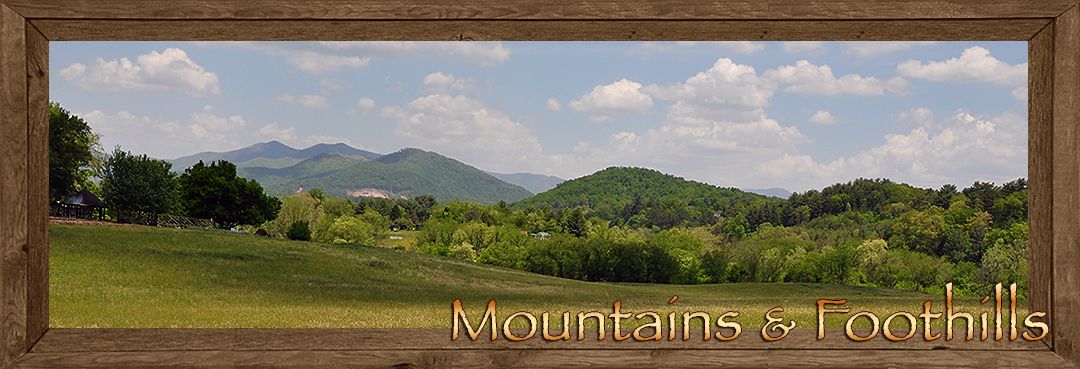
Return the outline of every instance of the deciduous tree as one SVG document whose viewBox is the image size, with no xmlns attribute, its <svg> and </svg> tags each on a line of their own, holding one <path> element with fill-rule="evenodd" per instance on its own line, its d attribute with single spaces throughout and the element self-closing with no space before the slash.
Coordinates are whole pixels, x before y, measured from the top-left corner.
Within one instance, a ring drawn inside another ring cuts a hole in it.
<svg viewBox="0 0 1080 369">
<path fill-rule="evenodd" d="M 260 184 L 237 176 L 235 165 L 222 159 L 206 166 L 201 160 L 187 170 L 179 177 L 181 201 L 188 216 L 213 220 L 224 227 L 230 227 L 241 224 L 256 225 L 275 218 L 281 207 L 281 201 L 276 198 L 265 195 Z"/>
<path fill-rule="evenodd" d="M 100 158 L 103 154 L 99 143 L 100 135 L 93 133 L 90 126 L 80 118 L 71 114 L 55 102 L 51 102 L 49 109 L 49 196 L 51 201 L 60 201 L 73 194 L 81 187 L 88 187 L 90 176 L 95 173 L 87 166 L 93 166 L 96 157 L 100 165 Z"/>
<path fill-rule="evenodd" d="M 122 150 L 118 145 L 112 153 L 106 157 L 102 170 L 102 194 L 108 207 L 121 211 L 136 211 L 163 214 L 173 211 L 177 202 L 177 189 L 176 174 L 171 171 L 171 163 L 166 161 L 153 159 L 144 154 L 137 156 Z"/>
</svg>

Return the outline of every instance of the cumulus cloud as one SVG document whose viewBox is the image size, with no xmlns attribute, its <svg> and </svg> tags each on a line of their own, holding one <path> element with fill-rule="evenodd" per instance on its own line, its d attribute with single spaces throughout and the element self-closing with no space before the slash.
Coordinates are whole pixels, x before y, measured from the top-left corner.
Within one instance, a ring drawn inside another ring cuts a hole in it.
<svg viewBox="0 0 1080 369">
<path fill-rule="evenodd" d="M 914 122 L 924 123 L 906 134 L 896 133 L 887 135 L 885 144 L 827 163 L 818 163 L 808 156 L 786 154 L 780 158 L 761 163 L 758 170 L 775 181 L 791 181 L 799 179 L 816 183 L 820 186 L 859 177 L 906 178 L 905 182 L 918 186 L 936 187 L 944 183 L 968 185 L 973 178 L 984 181 L 1003 182 L 1025 175 L 1027 150 L 1026 121 L 1020 114 L 1009 111 L 990 118 L 973 116 L 960 110 L 944 121 L 935 121 L 928 109 L 913 109 L 907 116 Z"/>
<path fill-rule="evenodd" d="M 324 78 L 320 80 L 319 85 L 323 86 L 329 89 L 340 89 L 344 87 L 344 83 L 340 81 L 333 79 L 328 78 Z"/>
<path fill-rule="evenodd" d="M 776 83 L 759 77 L 753 67 L 746 65 L 740 65 L 727 58 L 719 58 L 712 67 L 691 77 L 682 83 L 666 86 L 649 85 L 642 90 L 654 97 L 664 100 L 672 100 L 687 104 L 743 110 L 748 109 L 757 109 L 766 107 L 776 88 Z"/>
<path fill-rule="evenodd" d="M 359 107 L 365 110 L 370 110 L 375 108 L 376 107 L 376 103 L 370 98 L 364 97 L 366 98 L 361 98 L 358 102 L 357 107 Z"/>
<path fill-rule="evenodd" d="M 1015 86 L 1023 86 L 1027 84 L 1027 63 L 1010 65 L 991 56 L 989 50 L 978 46 L 974 46 L 964 50 L 959 58 L 954 58 L 944 61 L 931 61 L 925 64 L 915 60 L 909 60 L 898 65 L 897 75 L 934 81 L 957 82 L 981 82 Z"/>
<path fill-rule="evenodd" d="M 299 97 L 295 97 L 289 94 L 285 94 L 275 99 L 275 101 L 296 104 L 306 108 L 310 108 L 320 110 L 324 110 L 328 108 L 329 104 L 326 98 L 320 95 L 304 95 Z"/>
<path fill-rule="evenodd" d="M 474 80 L 471 77 L 467 79 L 458 79 L 453 77 L 453 74 L 444 74 L 441 72 L 435 72 L 424 77 L 422 83 L 429 91 L 439 94 L 445 94 L 451 91 L 461 92 L 476 88 Z"/>
<path fill-rule="evenodd" d="M 823 125 L 830 125 L 834 124 L 838 122 L 836 118 L 830 113 L 826 111 L 819 110 L 814 113 L 809 119 L 809 123 Z"/>
<path fill-rule="evenodd" d="M 666 109 L 666 116 L 660 127 L 640 132 L 623 131 L 612 134 L 603 142 L 581 142 L 573 149 L 577 159 L 572 166 L 599 168 L 612 165 L 624 165 L 662 167 L 670 173 L 692 179 L 720 185 L 744 184 L 754 180 L 754 164 L 769 159 L 779 158 L 784 153 L 797 152 L 797 145 L 810 142 L 797 128 L 783 125 L 767 116 L 764 109 L 777 87 L 777 83 L 760 77 L 751 66 L 737 64 L 726 58 L 720 58 L 708 69 L 688 78 L 683 82 L 665 86 L 651 85 L 641 88 L 642 92 L 658 99 L 673 101 Z"/>
<path fill-rule="evenodd" d="M 1026 102 L 1028 101 L 1028 86 L 1022 86 L 1018 87 L 1011 92 L 1011 96 L 1016 99 Z"/>
<path fill-rule="evenodd" d="M 416 98 L 405 106 L 382 108 L 382 116 L 396 121 L 395 134 L 409 140 L 412 144 L 427 150 L 432 150 L 488 170 L 509 172 L 519 171 L 521 167 L 549 168 L 554 159 L 543 154 L 538 138 L 523 125 L 511 119 L 503 112 L 492 108 L 482 102 L 463 95 L 454 96 L 437 94 Z"/>
<path fill-rule="evenodd" d="M 203 97 L 209 94 L 217 95 L 221 94 L 217 74 L 208 71 L 188 57 L 186 52 L 177 48 L 169 48 L 160 53 L 154 51 L 137 57 L 135 63 L 125 57 L 118 60 L 106 61 L 99 57 L 94 64 L 88 66 L 80 63 L 75 63 L 61 70 L 57 75 L 60 79 L 70 82 L 73 87 L 92 92 L 126 92 L 149 93 L 168 93 L 183 92 L 190 96 Z"/>
<path fill-rule="evenodd" d="M 546 108 L 550 110 L 558 112 L 561 111 L 561 105 L 556 98 L 552 97 L 547 100 L 546 104 Z"/>
<path fill-rule="evenodd" d="M 281 128 L 277 122 L 273 122 L 262 127 L 251 133 L 251 136 L 260 140 L 276 140 L 292 147 L 308 147 L 317 144 L 324 143 L 328 144 L 343 143 L 356 146 L 347 139 L 330 136 L 319 135 L 315 134 L 304 137 L 298 136 L 295 126 L 290 126 L 286 128 Z"/>
<path fill-rule="evenodd" d="M 248 124 L 246 120 L 239 116 L 220 118 L 209 113 L 210 109 L 205 108 L 200 112 L 192 113 L 189 124 L 178 121 L 171 121 L 136 115 L 126 109 L 111 115 L 98 110 L 78 114 L 98 133 L 102 134 L 102 145 L 108 149 L 123 142 L 123 149 L 136 153 L 145 153 L 149 156 L 157 158 L 173 158 L 201 151 L 221 151 L 235 149 L 238 144 L 233 130 Z"/>
<path fill-rule="evenodd" d="M 824 51 L 824 42 L 820 41 L 789 41 L 787 42 L 781 42 L 781 47 L 786 53 L 820 52 Z"/>
<path fill-rule="evenodd" d="M 190 114 L 192 124 L 213 131 L 234 131 L 242 129 L 251 124 L 240 115 L 234 115 L 227 117 L 219 117 L 213 113 L 214 108 L 210 105 L 205 105 L 202 111 L 194 112 Z"/>
<path fill-rule="evenodd" d="M 914 46 L 921 45 L 929 45 L 936 44 L 936 41 L 853 41 L 844 43 L 843 52 L 849 54 L 853 54 L 860 57 L 865 57 L 888 53 L 895 51 L 907 50 Z"/>
<path fill-rule="evenodd" d="M 289 54 L 286 58 L 286 62 L 295 66 L 302 71 L 312 74 L 321 74 L 331 72 L 335 72 L 345 68 L 365 68 L 370 64 L 371 58 L 367 57 L 334 55 L 308 51 L 296 51 Z"/>
<path fill-rule="evenodd" d="M 847 94 L 863 96 L 872 95 L 882 95 L 887 90 L 894 93 L 905 93 L 907 82 L 900 77 L 896 77 L 883 83 L 874 77 L 862 77 L 857 74 L 848 74 L 837 79 L 828 65 L 817 66 L 805 60 L 800 60 L 793 66 L 785 66 L 763 72 L 763 77 L 780 83 L 789 85 L 783 91 L 812 95 L 828 95 Z"/>
<path fill-rule="evenodd" d="M 488 66 L 501 64 L 509 60 L 511 52 L 499 42 L 374 41 L 333 41 L 311 42 L 247 42 L 195 42 L 199 47 L 230 47 L 261 51 L 270 55 L 284 56 L 287 63 L 294 65 L 300 70 L 312 74 L 318 74 L 336 71 L 346 68 L 366 68 L 372 60 L 395 60 L 401 58 L 415 56 L 431 56 L 461 59 L 473 64 Z"/>
<path fill-rule="evenodd" d="M 630 114 L 644 114 L 654 105 L 651 97 L 641 92 L 642 84 L 625 79 L 606 85 L 598 85 L 593 90 L 577 99 L 569 102 L 568 106 L 576 111 L 590 114 L 590 122 L 597 123 L 611 120 L 613 115 Z"/>
<path fill-rule="evenodd" d="M 741 41 L 714 41 L 709 43 L 713 49 L 723 51 L 736 53 L 751 54 L 758 51 L 763 50 L 765 46 L 764 43 L 759 42 Z"/>
</svg>

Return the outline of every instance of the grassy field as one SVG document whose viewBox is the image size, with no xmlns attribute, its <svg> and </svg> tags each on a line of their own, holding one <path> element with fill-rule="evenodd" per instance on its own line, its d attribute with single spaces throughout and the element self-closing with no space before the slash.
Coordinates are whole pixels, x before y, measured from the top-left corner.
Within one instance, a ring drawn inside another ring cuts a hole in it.
<svg viewBox="0 0 1080 369">
<path fill-rule="evenodd" d="M 385 248 L 350 245 L 332 245 L 264 238 L 239 233 L 144 227 L 121 227 L 54 224 L 50 226 L 50 326 L 55 327 L 369 327 L 373 328 L 450 327 L 452 301 L 460 299 L 470 316 L 479 319 L 488 300 L 496 299 L 500 320 L 517 311 L 528 311 L 539 317 L 544 310 L 553 313 L 553 327 L 561 326 L 561 312 L 592 311 L 610 313 L 614 302 L 621 299 L 623 312 L 655 311 L 665 318 L 669 312 L 708 311 L 714 319 L 728 310 L 741 312 L 737 320 L 745 328 L 762 327 L 765 311 L 780 305 L 786 310 L 778 315 L 798 322 L 798 327 L 816 327 L 816 299 L 847 299 L 852 312 L 873 311 L 881 320 L 898 310 L 921 314 L 923 301 L 932 300 L 934 313 L 944 311 L 944 296 L 855 286 L 800 284 L 731 284 L 698 286 L 597 283 L 561 279 L 452 259 Z M 989 311 L 992 323 L 994 299 L 983 305 L 976 299 L 955 298 L 956 310 L 971 312 L 978 319 L 980 313 Z M 827 327 L 842 327 L 849 314 L 827 314 Z M 908 326 L 902 317 L 892 324 L 896 328 Z M 860 318 L 856 326 L 869 327 L 868 319 Z M 524 326 L 525 319 L 517 319 L 514 326 Z M 1020 309 L 1019 321 L 1026 315 L 1026 309 Z M 943 319 L 937 319 L 934 326 L 944 326 Z M 677 294 L 677 302 L 667 304 Z"/>
</svg>

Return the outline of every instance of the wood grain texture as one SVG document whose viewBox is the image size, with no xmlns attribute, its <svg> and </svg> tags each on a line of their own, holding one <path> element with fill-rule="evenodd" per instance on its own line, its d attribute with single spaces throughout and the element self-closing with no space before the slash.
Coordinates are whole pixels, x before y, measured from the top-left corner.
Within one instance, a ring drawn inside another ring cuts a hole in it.
<svg viewBox="0 0 1080 369">
<path fill-rule="evenodd" d="M 1080 210 L 1080 135 L 1080 53 L 1080 9 L 1074 7 L 1056 19 L 1054 24 L 1053 129 L 1053 197 L 1052 224 L 1054 237 L 1052 255 L 1053 275 L 1051 316 L 1054 348 L 1058 354 L 1074 363 L 1080 361 Z"/>
<path fill-rule="evenodd" d="M 948 1 L 896 0 L 866 0 L 860 1 L 838 0 L 820 0 L 814 1 L 792 0 L 773 0 L 768 2 L 770 11 L 782 14 L 781 19 L 866 19 L 871 16 L 883 19 L 920 19 L 924 18 L 943 19 L 972 18 L 1027 18 L 1056 17 L 1076 3 L 1074 2 L 1039 3 L 1020 1 Z M 1028 6 L 1040 8 L 1034 10 Z"/>
<path fill-rule="evenodd" d="M 0 113 L 0 196 L 0 366 L 6 366 L 26 351 L 26 270 L 28 238 L 28 186 L 27 169 L 28 149 L 27 102 L 26 21 L 8 7 L 0 6 Z"/>
<path fill-rule="evenodd" d="M 131 367 L 224 368 L 247 367 L 272 368 L 332 368 L 347 367 L 442 368 L 453 367 L 468 368 L 609 367 L 632 368 L 677 367 L 797 368 L 810 367 L 845 368 L 913 367 L 926 368 L 960 367 L 979 368 L 1067 368 L 1072 366 L 1051 352 L 1015 351 L 965 351 L 943 350 L 924 351 L 914 355 L 909 351 L 886 350 L 845 351 L 841 350 L 786 350 L 781 352 L 772 350 L 711 351 L 703 350 L 615 350 L 591 349 L 574 350 L 570 353 L 554 350 L 467 350 L 374 350 L 352 351 L 201 351 L 58 353 L 29 353 L 16 363 L 15 368 L 104 368 Z"/>
<path fill-rule="evenodd" d="M 1029 55 L 1028 89 L 1029 93 L 1028 140 L 1029 231 L 1028 280 L 1029 310 L 1047 312 L 1051 317 L 1055 315 L 1051 310 L 1051 286 L 1053 281 L 1052 254 L 1054 238 L 1052 223 L 1053 195 L 1054 132 L 1052 108 L 1053 104 L 1054 29 L 1052 24 L 1032 38 L 1028 43 Z M 1044 341 L 1052 346 L 1053 335 L 1048 335 Z"/>
<path fill-rule="evenodd" d="M 28 19 L 54 18 L 59 19 L 375 19 L 582 19 L 687 19 L 720 20 L 775 19 L 960 19 L 1054 18 L 1076 3 L 1070 0 L 1005 0 L 991 1 L 969 0 L 839 0 L 807 2 L 796 0 L 780 0 L 682 1 L 676 0 L 580 1 L 476 0 L 465 2 L 448 2 L 436 0 L 409 1 L 393 0 L 369 1 L 324 1 L 316 3 L 300 0 L 211 1 L 186 0 L 174 1 L 146 0 L 112 1 L 62 0 L 2 0 L 9 6 Z"/>
<path fill-rule="evenodd" d="M 899 342 L 887 341 L 881 333 L 869 341 L 857 342 L 848 339 L 842 329 L 827 329 L 824 340 L 816 340 L 817 330 L 797 328 L 781 341 L 767 342 L 760 337 L 760 329 L 744 329 L 737 339 L 724 342 L 714 338 L 704 342 L 701 328 L 690 330 L 690 340 L 682 340 L 682 332 L 675 341 L 638 341 L 631 339 L 615 342 L 612 329 L 607 329 L 605 341 L 597 341 L 597 329 L 586 330 L 586 339 L 578 341 L 576 337 L 568 341 L 547 341 L 537 336 L 521 342 L 510 341 L 500 334 L 499 340 L 481 339 L 474 341 L 467 338 L 451 340 L 451 329 L 71 329 L 53 328 L 30 351 L 36 353 L 168 351 L 292 351 L 315 350 L 347 351 L 366 350 L 449 350 L 472 349 L 495 350 L 526 349 L 569 349 L 640 350 L 644 349 L 759 350 L 775 349 L 914 350 L 948 349 L 954 350 L 1049 351 L 1048 347 L 1040 341 L 978 340 L 966 341 L 962 339 L 925 341 L 920 330 L 909 340 Z M 863 338 L 871 333 L 867 328 L 854 331 Z M 966 329 L 955 329 L 955 337 L 964 337 Z M 893 330 L 896 336 L 906 336 L 907 330 Z M 529 331 L 515 329 L 516 335 L 525 336 Z M 491 337 L 485 330 L 481 337 Z M 623 330 L 626 335 L 633 330 Z"/>
<path fill-rule="evenodd" d="M 28 203 L 29 207 L 28 222 L 27 278 L 27 324 L 26 351 L 48 330 L 49 279 L 48 275 L 48 187 L 49 177 L 48 172 L 49 156 L 48 152 L 49 56 L 49 44 L 47 39 L 33 27 L 27 27 L 27 42 L 28 134 Z"/>
<path fill-rule="evenodd" d="M 691 21 L 687 20 L 657 21 L 498 21 L 445 21 L 423 22 L 395 20 L 379 21 L 316 21 L 312 20 L 240 21 L 179 20 L 171 21 L 118 20 L 102 21 L 43 19 L 30 21 L 51 41 L 125 40 L 130 41 L 191 40 L 195 41 L 236 40 L 286 41 L 293 40 L 395 40 L 399 41 L 496 40 L 506 41 L 527 40 L 546 41 L 571 40 L 644 41 L 667 40 L 699 41 L 749 40 L 762 41 L 785 40 L 847 40 L 851 41 L 926 40 L 941 40 L 1026 41 L 1052 21 L 1048 19 L 945 20 L 941 21 L 911 20 L 881 21 Z"/>
</svg>

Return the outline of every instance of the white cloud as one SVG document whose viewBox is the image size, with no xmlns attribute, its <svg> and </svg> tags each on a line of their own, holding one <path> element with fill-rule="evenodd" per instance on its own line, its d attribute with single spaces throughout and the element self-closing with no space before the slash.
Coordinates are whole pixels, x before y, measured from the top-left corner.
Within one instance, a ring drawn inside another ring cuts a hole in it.
<svg viewBox="0 0 1080 369">
<path fill-rule="evenodd" d="M 317 135 L 313 134 L 305 137 L 301 137 L 297 134 L 295 126 L 290 126 L 286 128 L 280 128 L 277 122 L 273 122 L 251 133 L 251 136 L 261 140 L 277 140 L 289 146 L 305 148 L 317 144 L 324 143 L 328 144 L 343 143 L 355 146 L 347 139 L 330 136 Z"/>
<path fill-rule="evenodd" d="M 657 52 L 668 51 L 672 50 L 672 45 L 668 43 L 655 41 L 646 41 L 636 45 L 627 51 L 626 54 L 631 55 L 643 55 L 652 54 Z"/>
<path fill-rule="evenodd" d="M 551 168 L 554 158 L 543 155 L 539 139 L 523 125 L 510 119 L 506 114 L 483 103 L 463 95 L 455 96 L 435 94 L 415 99 L 403 107 L 383 107 L 382 116 L 396 121 L 395 134 L 409 140 L 411 145 L 437 152 L 487 170 L 508 172 L 518 171 L 522 168 Z"/>
<path fill-rule="evenodd" d="M 452 74 L 444 74 L 441 72 L 435 72 L 424 77 L 422 84 L 431 91 L 438 94 L 445 94 L 452 90 L 460 92 L 476 88 L 475 82 L 472 78 L 464 79 L 455 79 Z"/>
<path fill-rule="evenodd" d="M 152 51 L 148 54 L 138 56 L 135 63 L 124 57 L 118 60 L 106 61 L 99 57 L 94 64 L 87 66 L 76 62 L 56 74 L 60 79 L 71 82 L 72 86 L 89 92 L 107 92 L 172 93 L 181 91 L 190 96 L 203 97 L 208 94 L 221 95 L 217 74 L 209 72 L 189 58 L 183 50 L 176 48 L 168 48 L 162 52 Z"/>
<path fill-rule="evenodd" d="M 558 112 L 561 111 L 561 105 L 556 98 L 552 97 L 547 100 L 546 104 L 546 108 L 550 110 Z"/>
<path fill-rule="evenodd" d="M 1011 92 L 1011 96 L 1016 99 L 1026 102 L 1028 101 L 1028 86 L 1020 86 L 1015 89 Z"/>
<path fill-rule="evenodd" d="M 408 56 L 429 55 L 460 58 L 474 64 L 489 66 L 505 63 L 510 57 L 511 51 L 497 41 L 451 42 L 427 41 L 323 41 L 317 43 L 322 47 L 339 52 L 357 52 L 383 59 L 395 59 Z"/>
<path fill-rule="evenodd" d="M 942 122 L 933 121 L 933 113 L 926 109 L 913 109 L 905 116 L 924 125 L 913 128 L 908 134 L 895 133 L 887 135 L 885 144 L 866 150 L 847 158 L 841 158 L 826 164 L 818 163 L 808 156 L 787 153 L 781 158 L 761 163 L 758 167 L 759 171 L 777 182 L 810 182 L 822 186 L 859 177 L 905 178 L 905 182 L 918 186 L 936 187 L 946 182 L 966 187 L 974 180 L 989 181 L 1000 183 L 1025 175 L 1027 150 L 1026 121 L 1020 114 L 1009 111 L 988 119 L 975 117 L 961 110 Z"/>
<path fill-rule="evenodd" d="M 227 118 L 222 121 L 212 115 L 210 121 L 219 120 L 208 124 L 209 128 L 202 126 L 208 122 L 200 119 L 202 113 L 192 113 L 192 123 L 184 124 L 178 121 L 169 121 L 136 115 L 126 110 L 110 115 L 97 109 L 89 113 L 79 114 L 92 128 L 96 132 L 101 134 L 102 146 L 109 150 L 117 144 L 123 144 L 122 150 L 138 153 L 143 153 L 156 158 L 174 158 L 202 151 L 223 151 L 237 148 L 237 141 L 228 131 L 241 122 L 246 122 L 241 118 L 231 120 Z M 217 127 L 218 123 L 224 124 L 224 127 Z M 216 130 L 220 128 L 225 132 Z"/>
<path fill-rule="evenodd" d="M 319 85 L 323 86 L 329 89 L 340 89 L 344 87 L 344 84 L 340 81 L 333 79 L 328 78 L 324 78 L 320 80 Z"/>
<path fill-rule="evenodd" d="M 328 108 L 329 104 L 325 97 L 320 95 L 304 95 L 299 97 L 295 97 L 289 94 L 285 94 L 274 100 L 276 101 L 296 104 L 306 108 L 318 109 L 319 110 L 324 110 Z"/>
<path fill-rule="evenodd" d="M 192 124 L 213 131 L 234 131 L 242 129 L 251 124 L 240 115 L 235 115 L 227 117 L 219 117 L 213 114 L 214 107 L 210 105 L 205 105 L 202 111 L 194 112 L 190 114 Z"/>
<path fill-rule="evenodd" d="M 295 66 L 302 71 L 312 74 L 321 74 L 331 72 L 335 72 L 345 68 L 365 68 L 370 64 L 371 58 L 352 56 L 331 55 L 308 51 L 295 51 L 286 57 L 286 62 Z"/>
<path fill-rule="evenodd" d="M 365 110 L 369 110 L 373 109 L 377 106 L 375 102 L 375 101 L 370 98 L 364 97 L 366 98 L 361 98 L 358 102 L 357 107 L 359 107 Z"/>
<path fill-rule="evenodd" d="M 860 57 L 864 57 L 888 53 L 895 51 L 906 50 L 918 45 L 929 45 L 936 44 L 936 41 L 853 41 L 844 43 L 843 52 L 849 54 L 853 54 Z"/>
<path fill-rule="evenodd" d="M 781 42 L 781 47 L 785 52 L 790 53 L 817 52 L 824 52 L 824 42 L 820 41 L 789 41 L 787 42 Z"/>
<path fill-rule="evenodd" d="M 652 98 L 641 92 L 642 84 L 624 79 L 605 85 L 598 85 L 590 92 L 582 96 L 577 100 L 573 100 L 567 105 L 575 111 L 590 114 L 590 122 L 597 123 L 610 120 L 613 115 L 628 114 L 644 114 L 653 106 Z"/>
<path fill-rule="evenodd" d="M 714 41 L 708 42 L 712 47 L 713 49 L 723 51 L 737 53 L 751 54 L 758 51 L 763 50 L 765 46 L 764 43 L 759 42 L 741 41 Z"/>
<path fill-rule="evenodd" d="M 991 56 L 989 50 L 978 46 L 974 46 L 964 50 L 959 58 L 953 58 L 942 62 L 932 61 L 925 64 L 915 60 L 909 60 L 898 65 L 897 74 L 912 78 L 926 79 L 933 81 L 960 82 L 982 82 L 1016 86 L 1023 86 L 1027 84 L 1027 63 L 1010 65 Z"/>
<path fill-rule="evenodd" d="M 805 60 L 797 61 L 795 66 L 785 66 L 763 72 L 763 77 L 780 83 L 790 85 L 783 90 L 790 92 L 812 95 L 835 95 L 843 93 L 862 96 L 871 95 L 882 95 L 887 90 L 894 93 L 904 93 L 907 83 L 902 78 L 896 77 L 884 83 L 873 77 L 864 78 L 857 74 L 849 74 L 837 79 L 828 65 L 817 66 Z"/>
<path fill-rule="evenodd" d="M 663 87 L 652 84 L 643 88 L 643 92 L 663 100 L 675 100 L 687 104 L 691 104 L 741 110 L 765 108 L 776 89 L 776 83 L 759 77 L 752 66 L 735 64 L 729 58 L 721 58 L 709 69 L 699 73 L 682 83 Z"/>
<path fill-rule="evenodd" d="M 809 119 L 809 123 L 823 125 L 830 125 L 834 124 L 838 122 L 836 118 L 830 113 L 826 111 L 819 110 L 814 113 Z"/>
<path fill-rule="evenodd" d="M 346 68 L 366 68 L 373 59 L 390 60 L 414 56 L 431 56 L 462 59 L 470 63 L 485 66 L 491 66 L 501 64 L 509 60 L 511 52 L 499 42 L 374 41 L 334 41 L 312 42 L 194 42 L 199 47 L 230 47 L 261 51 L 271 55 L 285 56 L 286 62 L 307 73 L 318 74 L 336 71 Z"/>
<path fill-rule="evenodd" d="M 575 160 L 564 160 L 568 168 L 585 168 L 591 170 L 613 165 L 626 165 L 665 168 L 665 172 L 695 180 L 721 185 L 746 185 L 756 180 L 755 163 L 782 157 L 783 153 L 796 153 L 798 145 L 811 141 L 796 128 L 782 125 L 768 117 L 764 110 L 777 87 L 777 83 L 760 77 L 751 66 L 734 64 L 730 59 L 721 58 L 709 69 L 687 78 L 685 82 L 666 86 L 649 85 L 640 90 L 656 99 L 675 101 L 667 109 L 662 126 L 639 133 L 626 131 L 612 134 L 602 143 L 581 142 L 574 148 Z"/>
</svg>

